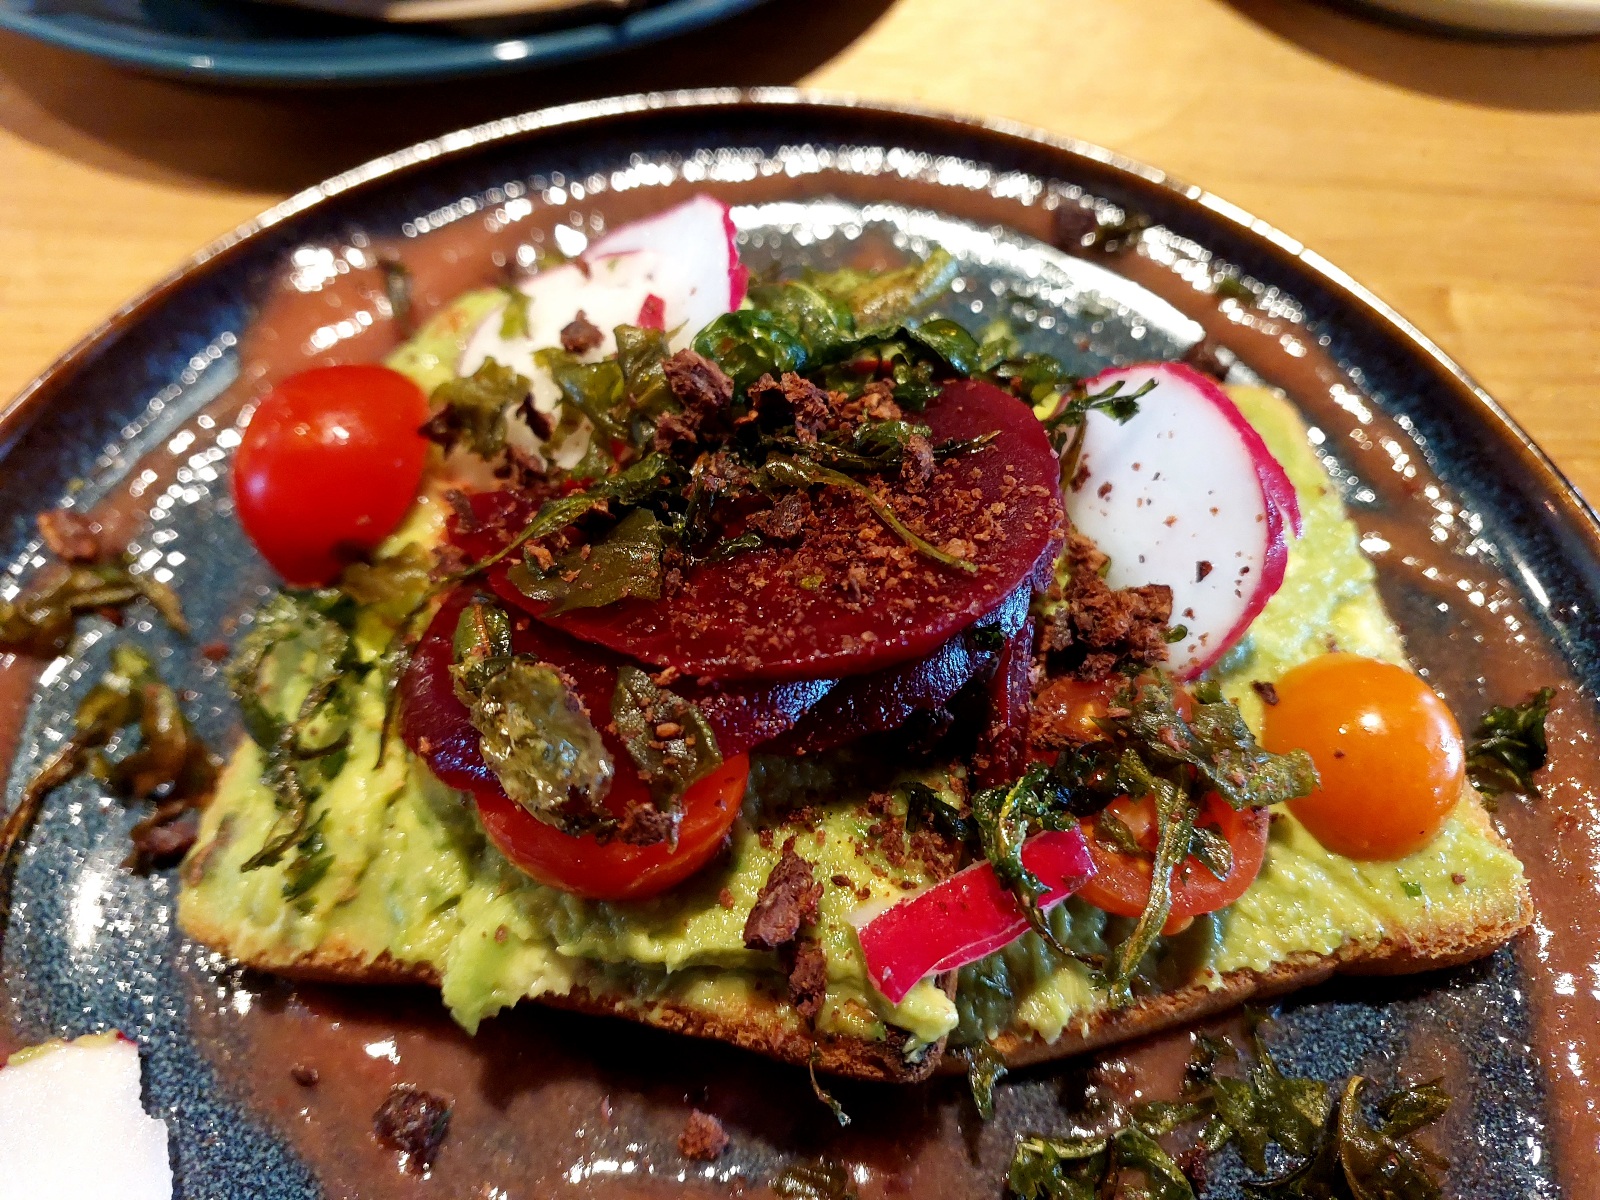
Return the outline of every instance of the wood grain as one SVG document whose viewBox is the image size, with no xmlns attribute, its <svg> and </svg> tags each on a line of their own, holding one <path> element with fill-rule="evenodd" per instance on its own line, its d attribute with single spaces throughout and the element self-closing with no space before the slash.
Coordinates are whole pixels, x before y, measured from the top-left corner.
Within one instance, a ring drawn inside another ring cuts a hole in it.
<svg viewBox="0 0 1600 1200">
<path fill-rule="evenodd" d="M 229 90 L 144 78 L 5 35 L 0 45 L 0 393 L 13 393 L 119 304 L 170 270 L 197 247 L 284 195 L 363 158 L 466 123 L 571 99 L 646 88 L 786 82 L 1011 119 L 1099 142 L 1201 184 L 1283 228 L 1362 280 L 1450 351 L 1511 410 L 1592 498 L 1600 489 L 1600 40 L 1506 43 L 1460 39 L 1373 22 L 1355 12 L 1294 0 L 777 0 L 714 30 L 603 62 L 487 81 L 364 91 Z"/>
</svg>

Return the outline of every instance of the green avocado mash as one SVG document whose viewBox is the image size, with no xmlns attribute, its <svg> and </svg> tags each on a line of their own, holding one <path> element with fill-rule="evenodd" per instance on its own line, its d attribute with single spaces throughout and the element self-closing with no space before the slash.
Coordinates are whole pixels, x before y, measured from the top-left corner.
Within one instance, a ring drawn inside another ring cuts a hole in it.
<svg viewBox="0 0 1600 1200">
<path fill-rule="evenodd" d="M 861 902 L 893 900 L 927 880 L 912 856 L 884 854 L 879 814 L 870 811 L 861 764 L 754 757 L 750 788 L 728 852 L 688 885 L 634 904 L 589 902 L 533 883 L 487 845 L 463 797 L 445 787 L 395 742 L 377 766 L 382 706 L 376 670 L 358 692 L 346 762 L 317 801 L 327 872 L 293 898 L 285 898 L 285 862 L 246 872 L 240 868 L 267 836 L 276 815 L 255 744 L 245 740 L 227 767 L 184 872 L 179 918 L 190 933 L 256 965 L 289 967 L 306 958 L 427 964 L 439 978 L 447 1007 L 466 1028 L 525 997 L 564 993 L 579 985 L 715 1011 L 759 990 L 783 994 L 777 957 L 744 948 L 743 922 L 790 833 L 820 879 L 849 882 L 824 888 L 818 932 L 828 963 L 828 994 L 817 1024 L 823 1030 L 881 1040 L 891 1025 L 909 1034 L 908 1054 L 950 1033 L 969 1041 L 1011 1027 L 1051 1040 L 1105 1002 L 1078 961 L 1060 958 L 1034 933 L 961 972 L 955 999 L 926 980 L 893 1007 L 867 983 L 849 915 Z M 1298 951 L 1328 952 L 1347 942 L 1374 942 L 1400 922 L 1417 933 L 1431 926 L 1503 919 L 1516 912 L 1520 864 L 1460 811 L 1431 846 L 1399 863 L 1357 863 L 1327 853 L 1289 817 L 1275 823 L 1263 874 L 1232 908 L 1156 945 L 1143 970 L 1157 984 L 1210 979 L 1240 968 L 1263 969 Z M 1270 680 L 1330 646 L 1403 661 L 1399 638 L 1383 611 L 1356 533 L 1290 405 L 1269 391 L 1241 390 L 1235 396 L 1300 490 L 1306 535 L 1292 547 L 1286 582 L 1218 675 L 1253 724 L 1261 713 L 1251 680 Z M 499 292 L 464 296 L 390 359 L 427 389 L 450 377 L 466 330 L 498 301 Z M 1081 951 L 1103 953 L 1126 929 L 1090 907 L 1071 901 L 1051 914 L 1060 940 Z M 439 538 L 440 504 L 425 497 L 390 546 Z M 357 631 L 358 652 L 370 662 L 388 635 L 382 621 L 364 621 Z M 922 772 L 924 782 L 948 788 L 949 775 Z M 789 817 L 802 804 L 813 814 L 804 823 Z"/>
</svg>

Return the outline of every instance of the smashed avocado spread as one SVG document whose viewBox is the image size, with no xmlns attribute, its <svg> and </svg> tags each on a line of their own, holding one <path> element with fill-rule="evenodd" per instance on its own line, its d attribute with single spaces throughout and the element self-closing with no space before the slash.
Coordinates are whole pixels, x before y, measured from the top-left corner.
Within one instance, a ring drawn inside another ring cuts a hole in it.
<svg viewBox="0 0 1600 1200">
<path fill-rule="evenodd" d="M 826 994 L 815 1020 L 818 1030 L 882 1041 L 899 1029 L 908 1055 L 949 1035 L 971 1043 L 1009 1029 L 1051 1041 L 1109 1003 L 1087 966 L 1050 948 L 1036 932 L 961 970 L 954 997 L 926 979 L 893 1005 L 868 981 L 850 915 L 865 904 L 886 905 L 938 877 L 904 842 L 905 783 L 917 782 L 952 798 L 967 791 L 960 766 L 920 768 L 914 776 L 854 760 L 848 749 L 800 759 L 754 753 L 746 796 L 727 851 L 687 883 L 647 900 L 614 903 L 582 899 L 532 881 L 488 843 L 465 796 L 445 786 L 393 737 L 379 756 L 385 713 L 382 670 L 369 669 L 348 693 L 348 739 L 315 801 L 316 822 L 300 853 L 245 869 L 284 818 L 263 778 L 263 752 L 246 739 L 228 764 L 184 870 L 179 919 L 190 933 L 260 967 L 286 969 L 393 963 L 439 981 L 448 1009 L 466 1029 L 523 998 L 564 995 L 576 988 L 627 998 L 641 1009 L 665 998 L 684 1008 L 726 1013 L 755 996 L 783 996 L 785 968 L 778 955 L 746 947 L 744 925 L 786 843 L 811 864 L 822 889 L 814 932 L 826 959 Z M 1296 954 L 1328 954 L 1350 944 L 1376 944 L 1401 927 L 1413 938 L 1441 928 L 1509 921 L 1517 913 L 1520 864 L 1492 838 L 1473 801 L 1465 798 L 1432 844 L 1399 862 L 1356 862 L 1327 852 L 1287 813 L 1275 811 L 1263 870 L 1239 900 L 1171 938 L 1158 938 L 1139 970 L 1148 985 L 1219 984 L 1232 970 L 1262 971 Z M 1289 404 L 1267 390 L 1235 389 L 1233 397 L 1292 479 L 1304 516 L 1304 535 L 1291 545 L 1284 585 L 1212 675 L 1258 729 L 1262 702 L 1252 687 L 1334 647 L 1403 663 L 1402 643 L 1383 610 L 1353 526 Z M 499 292 L 479 292 L 460 298 L 389 360 L 428 391 L 453 378 L 467 334 L 503 301 Z M 1133 924 L 1072 899 L 1046 916 L 1059 944 L 1088 959 L 1104 958 Z M 383 552 L 442 540 L 445 505 L 426 493 Z M 262 676 L 262 705 L 291 712 L 312 684 L 279 654 L 277 669 Z M 350 654 L 372 668 L 394 626 L 375 609 L 355 622 Z"/>
</svg>

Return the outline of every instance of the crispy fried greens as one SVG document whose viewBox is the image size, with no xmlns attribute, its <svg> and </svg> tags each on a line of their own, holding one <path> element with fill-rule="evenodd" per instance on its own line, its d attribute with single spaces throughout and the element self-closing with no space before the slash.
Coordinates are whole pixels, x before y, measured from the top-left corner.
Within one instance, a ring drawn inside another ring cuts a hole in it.
<svg viewBox="0 0 1600 1200">
<path fill-rule="evenodd" d="M 616 767 L 591 719 L 560 673 L 549 665 L 513 653 L 510 622 L 503 610 L 491 600 L 478 596 L 462 610 L 455 632 L 453 673 L 456 691 L 480 737 L 480 751 L 509 797 L 539 820 L 574 833 L 592 830 L 607 820 L 601 802 L 610 788 Z"/>
<path fill-rule="evenodd" d="M 43 585 L 23 593 L 11 601 L 0 601 L 0 652 L 14 652 L 49 657 L 63 652 L 71 641 L 79 615 L 103 611 L 118 611 L 137 600 L 146 599 L 175 631 L 188 633 L 188 626 L 175 592 L 146 573 L 132 574 L 130 561 L 125 557 L 116 561 L 89 564 L 75 563 L 47 579 Z"/>
<path fill-rule="evenodd" d="M 1537 796 L 1538 790 L 1533 777 L 1544 765 L 1549 754 L 1545 726 L 1555 689 L 1545 686 L 1516 706 L 1495 706 L 1490 708 L 1477 726 L 1467 747 L 1467 770 L 1474 787 L 1490 801 L 1498 794 L 1512 792 Z"/>
<path fill-rule="evenodd" d="M 78 703 L 70 736 L 31 778 L 0 830 L 0 871 L 8 864 L 11 853 L 33 823 L 46 796 L 78 776 L 91 775 L 120 796 L 134 801 L 157 800 L 159 808 L 136 827 L 136 835 L 169 825 L 190 808 L 202 804 L 212 791 L 220 763 L 205 747 L 182 712 L 176 692 L 159 677 L 147 653 L 135 646 L 124 643 L 113 648 L 109 668 Z M 132 727 L 137 728 L 138 745 L 114 760 L 105 749 Z M 140 868 L 151 864 L 137 836 L 128 865 Z"/>
<path fill-rule="evenodd" d="M 312 803 L 344 767 L 348 751 L 351 692 L 372 666 L 359 659 L 352 638 L 356 607 L 344 593 L 332 588 L 301 592 L 280 592 L 256 613 L 249 633 L 241 638 L 225 674 L 239 704 L 245 730 L 263 751 L 263 781 L 275 798 L 279 814 L 263 846 L 243 864 L 246 871 L 278 863 L 290 850 L 298 850 L 303 861 L 317 854 L 310 817 Z M 304 679 L 304 696 L 286 708 L 284 679 Z M 291 875 L 308 869 L 302 861 L 291 867 Z"/>
<path fill-rule="evenodd" d="M 721 764 L 722 756 L 713 731 L 699 707 L 654 682 L 646 671 L 632 665 L 621 666 L 612 703 L 612 716 L 616 728 L 659 810 L 672 812 L 689 787 Z"/>
<path fill-rule="evenodd" d="M 1218 1065 L 1238 1056 L 1230 1045 L 1200 1034 L 1179 1100 L 1135 1105 L 1125 1123 L 1107 1133 L 1075 1137 L 1024 1136 L 1018 1142 L 1006 1180 L 1011 1193 L 1025 1200 L 1096 1200 L 1109 1194 L 1168 1200 L 1194 1200 L 1208 1158 L 1232 1144 L 1255 1177 L 1245 1182 L 1246 1194 L 1265 1200 L 1435 1200 L 1442 1194 L 1435 1177 L 1448 1163 L 1411 1137 L 1442 1117 L 1451 1101 L 1437 1082 L 1399 1089 L 1382 1097 L 1369 1111 L 1363 1099 L 1371 1084 L 1359 1074 L 1339 1085 L 1283 1074 L 1256 1028 L 1254 1063 L 1227 1074 Z M 1182 1130 L 1189 1131 L 1190 1149 L 1176 1158 L 1162 1145 Z"/>
</svg>

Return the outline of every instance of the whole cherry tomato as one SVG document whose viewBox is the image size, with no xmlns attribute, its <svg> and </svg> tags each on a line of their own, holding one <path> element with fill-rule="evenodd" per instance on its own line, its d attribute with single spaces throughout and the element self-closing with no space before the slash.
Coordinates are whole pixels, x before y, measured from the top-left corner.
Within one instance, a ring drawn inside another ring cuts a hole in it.
<svg viewBox="0 0 1600 1200">
<path fill-rule="evenodd" d="M 1423 680 L 1401 666 L 1348 653 L 1335 653 L 1315 659 L 1290 671 L 1276 683 L 1277 703 L 1266 708 L 1262 744 L 1274 753 L 1302 747 L 1311 755 L 1322 784 L 1309 796 L 1289 803 L 1290 810 L 1329 851 L 1356 859 L 1395 860 L 1423 847 L 1435 837 L 1462 794 L 1465 766 L 1463 739 L 1451 711 Z"/>
<path fill-rule="evenodd" d="M 683 812 L 676 848 L 665 842 L 641 846 L 617 840 L 602 842 L 592 835 L 572 836 L 536 818 L 497 789 L 474 792 L 480 820 L 489 838 L 511 862 L 540 883 L 587 898 L 615 901 L 641 899 L 669 889 L 700 870 L 716 853 L 741 808 L 749 773 L 748 754 L 734 755 L 688 789 L 681 801 Z M 621 814 L 630 799 L 642 799 L 648 794 L 635 772 L 618 773 L 606 805 Z"/>
<path fill-rule="evenodd" d="M 241 525 L 266 560 L 292 586 L 313 586 L 331 582 L 346 565 L 371 551 L 400 523 L 418 491 L 428 444 L 418 431 L 430 416 L 427 399 L 415 382 L 380 365 L 348 365 L 311 369 L 284 379 L 262 400 L 242 438 L 234 463 L 233 490 Z"/>
</svg>

